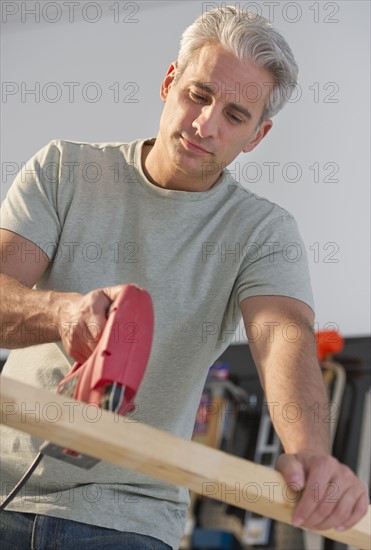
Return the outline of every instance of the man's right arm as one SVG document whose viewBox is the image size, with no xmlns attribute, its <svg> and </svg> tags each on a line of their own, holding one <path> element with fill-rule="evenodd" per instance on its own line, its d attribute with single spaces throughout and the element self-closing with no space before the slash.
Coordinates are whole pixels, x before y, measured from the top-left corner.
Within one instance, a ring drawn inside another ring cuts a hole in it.
<svg viewBox="0 0 371 550">
<path fill-rule="evenodd" d="M 1 346 L 10 349 L 20 348 L 43 343 L 61 341 L 67 353 L 80 363 L 84 362 L 94 349 L 106 322 L 106 316 L 110 303 L 115 299 L 122 286 L 97 289 L 84 295 L 73 292 L 62 292 L 50 290 L 36 290 L 32 288 L 41 278 L 49 266 L 50 261 L 48 257 L 36 244 L 13 232 L 1 229 L 0 234 L 1 260 L 0 274 L 1 306 L 0 312 L 1 320 Z"/>
</svg>

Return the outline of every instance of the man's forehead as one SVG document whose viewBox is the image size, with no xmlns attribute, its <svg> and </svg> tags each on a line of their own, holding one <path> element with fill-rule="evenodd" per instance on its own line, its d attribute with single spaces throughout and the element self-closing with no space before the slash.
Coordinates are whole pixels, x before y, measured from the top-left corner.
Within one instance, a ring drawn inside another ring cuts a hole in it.
<svg viewBox="0 0 371 550">
<path fill-rule="evenodd" d="M 267 71 L 261 68 L 249 59 L 239 60 L 232 54 L 226 50 L 219 44 L 207 44 L 200 49 L 188 62 L 184 72 L 184 76 L 188 83 L 195 82 L 203 85 L 204 91 L 211 94 L 215 94 L 222 84 L 226 87 L 236 87 L 255 84 L 261 87 L 263 83 L 272 84 L 273 80 L 272 75 Z"/>
</svg>

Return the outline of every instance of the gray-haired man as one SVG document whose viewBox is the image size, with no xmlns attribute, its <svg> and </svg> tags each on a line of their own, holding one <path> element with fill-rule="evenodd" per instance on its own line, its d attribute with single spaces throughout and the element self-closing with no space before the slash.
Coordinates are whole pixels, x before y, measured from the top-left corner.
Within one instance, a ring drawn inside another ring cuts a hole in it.
<svg viewBox="0 0 371 550">
<path fill-rule="evenodd" d="M 236 182 L 226 168 L 241 152 L 251 152 L 272 128 L 271 117 L 281 108 L 295 86 L 297 68 L 292 53 L 283 38 L 264 20 L 230 7 L 205 13 L 184 33 L 178 61 L 171 64 L 160 88 L 164 107 L 157 138 L 125 144 L 90 144 L 54 140 L 36 154 L 14 182 L 2 210 L 2 236 L 4 255 L 1 278 L 3 322 L 14 329 L 4 333 L 2 345 L 14 349 L 5 367 L 5 374 L 53 390 L 74 359 L 82 362 L 96 346 L 96 327 L 104 328 L 106 310 L 122 284 L 134 282 L 151 292 L 157 317 L 153 353 L 137 399 L 137 419 L 185 437 L 191 437 L 196 412 L 208 368 L 229 344 L 232 329 L 242 314 L 267 402 L 283 405 L 294 401 L 304 411 L 298 423 L 285 422 L 282 414 L 274 414 L 274 424 L 285 449 L 277 464 L 287 481 L 305 488 L 294 515 L 295 523 L 312 529 L 349 528 L 365 513 L 368 501 L 365 488 L 349 469 L 330 456 L 326 422 L 314 423 L 310 406 L 317 401 L 321 411 L 327 399 L 315 352 L 313 303 L 304 249 L 293 217 L 285 210 L 253 194 Z M 26 546 L 33 536 L 37 548 L 52 548 L 42 541 L 58 538 L 62 548 L 177 548 L 184 528 L 188 498 L 187 491 L 101 462 L 87 473 L 46 458 L 29 482 L 26 493 L 18 496 L 0 516 L 3 542 L 13 549 L 14 536 Z M 5 429 L 3 451 L 3 487 L 16 482 L 33 458 L 40 442 Z M 103 181 L 87 183 L 82 176 L 71 172 L 68 167 L 94 162 L 102 168 Z M 283 252 L 292 241 L 302 249 L 297 261 L 288 261 Z M 99 247 L 99 260 L 90 263 L 82 252 L 90 242 Z M 328 484 L 336 484 L 336 501 L 324 498 Z M 282 327 L 291 327 L 300 338 L 285 337 Z M 315 482 L 321 489 L 315 502 L 311 488 Z M 89 489 L 100 496 L 94 500 L 86 497 Z M 255 339 L 252 329 L 259 325 L 261 337 Z"/>
</svg>

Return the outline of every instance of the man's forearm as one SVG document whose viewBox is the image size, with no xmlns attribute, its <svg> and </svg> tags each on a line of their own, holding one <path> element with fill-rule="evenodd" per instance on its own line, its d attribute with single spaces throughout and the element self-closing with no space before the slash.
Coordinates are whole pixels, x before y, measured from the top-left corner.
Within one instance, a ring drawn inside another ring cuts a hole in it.
<svg viewBox="0 0 371 550">
<path fill-rule="evenodd" d="M 0 312 L 1 320 L 1 346 L 10 349 L 25 347 L 32 345 L 60 340 L 60 328 L 58 323 L 60 310 L 63 305 L 64 297 L 62 292 L 32 290 L 15 279 L 4 274 L 0 274 L 1 308 Z"/>
<path fill-rule="evenodd" d="M 286 452 L 293 453 L 308 451 L 315 453 L 330 453 L 329 432 L 329 420 L 331 416 L 328 406 L 328 399 L 321 371 L 316 356 L 316 346 L 313 333 L 307 328 L 303 328 L 300 340 L 294 343 L 284 339 L 280 335 L 276 338 L 264 368 L 264 382 L 266 398 L 275 429 L 280 438 Z"/>
<path fill-rule="evenodd" d="M 47 290 L 34 290 L 5 274 L 0 274 L 1 298 L 0 322 L 1 328 L 1 346 L 9 349 L 20 348 L 38 344 L 54 342 L 61 340 L 65 351 L 78 362 L 83 363 L 90 355 L 96 346 L 107 320 L 107 313 L 110 305 L 122 289 L 122 285 L 97 289 L 84 294 L 76 292 L 63 292 Z"/>
</svg>

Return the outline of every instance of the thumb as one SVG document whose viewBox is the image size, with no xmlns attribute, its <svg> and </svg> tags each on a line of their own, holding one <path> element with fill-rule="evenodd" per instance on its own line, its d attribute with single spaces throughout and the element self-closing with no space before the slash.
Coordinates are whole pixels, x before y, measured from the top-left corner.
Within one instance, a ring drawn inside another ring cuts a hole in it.
<svg viewBox="0 0 371 550">
<path fill-rule="evenodd" d="M 281 454 L 278 458 L 276 462 L 276 468 L 283 476 L 287 484 L 295 491 L 300 491 L 304 488 L 305 482 L 305 473 L 304 466 L 295 454 Z"/>
<path fill-rule="evenodd" d="M 116 286 L 106 287 L 101 289 L 101 290 L 106 297 L 107 297 L 110 302 L 113 302 L 117 297 L 122 290 L 125 285 L 114 285 Z"/>
</svg>

